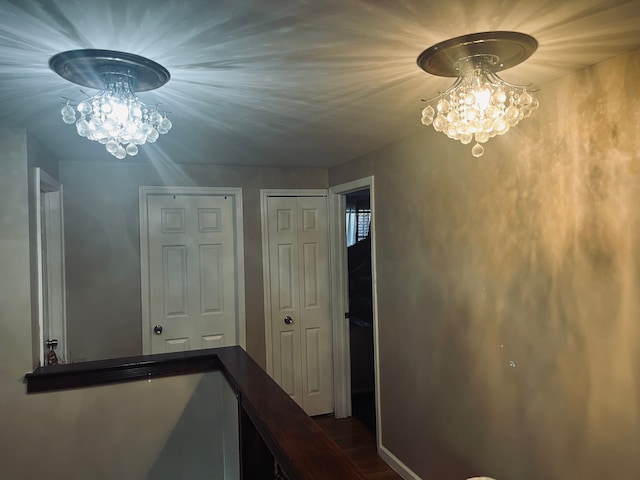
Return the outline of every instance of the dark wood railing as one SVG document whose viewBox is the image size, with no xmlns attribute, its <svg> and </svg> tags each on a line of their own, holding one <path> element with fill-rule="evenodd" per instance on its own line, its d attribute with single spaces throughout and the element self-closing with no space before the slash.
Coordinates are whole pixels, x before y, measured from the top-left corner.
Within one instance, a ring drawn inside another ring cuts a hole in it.
<svg viewBox="0 0 640 480">
<path fill-rule="evenodd" d="M 241 347 L 225 347 L 223 348 L 165 354 L 136 356 L 126 358 L 42 367 L 25 376 L 28 394 L 92 386 L 211 371 L 221 371 L 238 398 L 239 413 L 240 463 L 241 479 L 246 480 L 274 479 L 279 469 L 288 480 L 327 479 L 365 479 L 364 475 L 340 449 L 320 428 L 264 371 Z"/>
</svg>

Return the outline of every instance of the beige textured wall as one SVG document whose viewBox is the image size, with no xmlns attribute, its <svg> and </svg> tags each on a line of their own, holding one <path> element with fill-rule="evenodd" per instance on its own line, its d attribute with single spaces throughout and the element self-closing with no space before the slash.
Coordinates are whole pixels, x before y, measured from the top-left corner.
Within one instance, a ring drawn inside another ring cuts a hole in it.
<svg viewBox="0 0 640 480">
<path fill-rule="evenodd" d="M 371 173 L 375 174 L 382 414 L 382 444 L 423 478 L 462 479 L 464 474 L 483 474 L 506 480 L 640 478 L 640 245 L 640 51 L 634 51 L 544 86 L 539 93 L 541 108 L 507 135 L 488 142 L 484 158 L 472 158 L 469 148 L 425 128 L 424 133 L 329 171 L 331 186 Z"/>
<path fill-rule="evenodd" d="M 138 186 L 163 185 L 242 187 L 244 212 L 245 289 L 247 333 L 247 351 L 260 364 L 265 365 L 264 316 L 262 270 L 260 188 L 327 188 L 327 170 L 317 169 L 241 168 L 190 165 L 182 167 L 165 163 L 153 165 L 134 161 L 129 162 L 106 161 L 60 161 L 60 175 L 64 188 L 68 337 L 71 360 L 98 359 L 140 354 L 142 347 L 138 201 Z"/>
</svg>

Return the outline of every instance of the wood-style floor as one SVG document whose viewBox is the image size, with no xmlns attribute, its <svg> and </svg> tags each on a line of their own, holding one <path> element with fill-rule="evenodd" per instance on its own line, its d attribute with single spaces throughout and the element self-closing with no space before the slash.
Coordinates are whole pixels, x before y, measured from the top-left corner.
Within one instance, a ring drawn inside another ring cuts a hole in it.
<svg viewBox="0 0 640 480">
<path fill-rule="evenodd" d="M 402 480 L 402 478 L 377 455 L 375 433 L 368 429 L 364 424 L 354 417 L 343 419 L 336 419 L 332 414 L 314 417 L 317 423 L 327 434 L 364 473 L 368 479 L 383 480 Z"/>
</svg>

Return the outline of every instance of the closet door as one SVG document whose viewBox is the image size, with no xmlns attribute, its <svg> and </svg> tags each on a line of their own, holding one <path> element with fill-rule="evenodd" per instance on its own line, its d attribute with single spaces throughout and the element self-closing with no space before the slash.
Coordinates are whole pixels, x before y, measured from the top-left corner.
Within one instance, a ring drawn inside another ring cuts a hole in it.
<svg viewBox="0 0 640 480">
<path fill-rule="evenodd" d="M 269 285 L 271 309 L 269 321 L 271 325 L 271 342 L 273 377 L 290 396 L 310 415 L 329 413 L 333 411 L 332 353 L 329 290 L 329 271 L 327 205 L 326 197 L 274 197 L 267 198 L 268 247 L 269 257 Z"/>
</svg>

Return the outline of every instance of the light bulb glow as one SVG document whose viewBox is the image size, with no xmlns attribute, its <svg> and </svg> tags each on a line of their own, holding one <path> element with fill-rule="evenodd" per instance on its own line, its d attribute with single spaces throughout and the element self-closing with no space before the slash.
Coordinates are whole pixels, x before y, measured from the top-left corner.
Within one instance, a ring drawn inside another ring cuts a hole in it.
<svg viewBox="0 0 640 480">
<path fill-rule="evenodd" d="M 475 105 L 482 111 L 486 110 L 490 105 L 490 101 L 492 93 L 488 86 L 485 86 L 481 89 L 473 92 L 473 97 L 475 100 Z"/>
<path fill-rule="evenodd" d="M 492 69 L 497 59 L 491 55 L 461 58 L 456 66 L 460 75 L 454 84 L 442 94 L 428 101 L 428 105 L 422 111 L 422 125 L 432 125 L 435 130 L 444 133 L 451 138 L 466 144 L 470 143 L 472 138 L 476 142 L 472 150 L 473 156 L 480 157 L 484 152 L 484 148 L 479 144 L 487 142 L 490 138 L 507 133 L 511 127 L 516 126 L 522 119 L 528 117 L 540 104 L 525 87 L 510 84 L 501 79 Z"/>
<path fill-rule="evenodd" d="M 160 134 L 166 134 L 172 127 L 172 123 L 166 116 L 158 111 L 156 106 L 149 106 L 141 102 L 135 95 L 133 85 L 133 80 L 130 76 L 117 74 L 106 74 L 105 79 L 105 88 L 92 97 L 81 101 L 74 110 L 67 102 L 61 111 L 63 121 L 68 124 L 75 124 L 78 134 L 91 140 L 104 144 L 107 151 L 114 156 L 121 159 L 128 155 L 132 156 L 138 154 L 138 145 L 155 142 Z"/>
<path fill-rule="evenodd" d="M 108 101 L 108 105 L 110 106 L 110 112 L 107 116 L 118 124 L 122 124 L 126 122 L 129 116 L 129 109 L 128 105 L 117 98 L 113 98 Z"/>
</svg>

